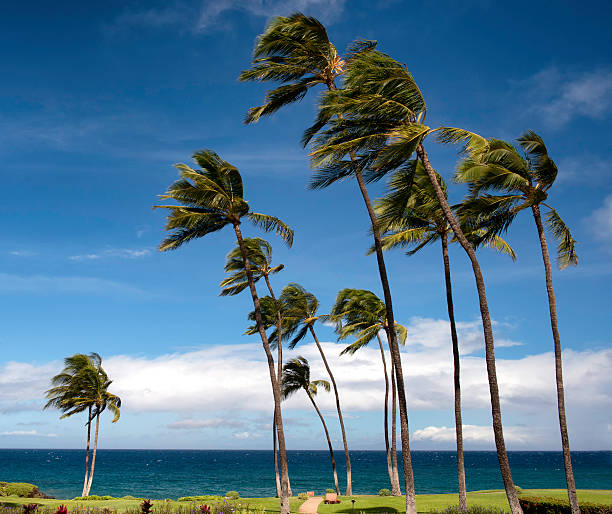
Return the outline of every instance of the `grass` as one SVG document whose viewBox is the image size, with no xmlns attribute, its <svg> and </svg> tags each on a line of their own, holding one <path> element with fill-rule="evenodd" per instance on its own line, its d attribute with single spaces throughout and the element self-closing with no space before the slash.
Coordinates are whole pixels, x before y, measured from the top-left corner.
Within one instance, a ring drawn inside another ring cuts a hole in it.
<svg viewBox="0 0 612 514">
<path fill-rule="evenodd" d="M 22 505 L 35 502 L 41 506 L 39 513 L 44 509 L 48 512 L 54 512 L 60 504 L 66 505 L 70 511 L 86 512 L 91 509 L 107 509 L 118 512 L 139 511 L 141 500 L 128 500 L 124 499 L 83 501 L 75 500 L 54 500 L 23 498 L 14 496 L 0 498 L 0 514 L 11 512 L 1 507 L 12 507 L 21 510 Z M 401 514 L 405 512 L 405 497 L 383 497 L 376 495 L 356 495 L 351 497 L 340 496 L 341 503 L 333 505 L 320 504 L 318 510 L 319 514 L 331 514 L 336 513 L 357 514 L 363 512 L 368 514 L 384 512 Z M 503 490 L 481 491 L 468 493 L 468 506 L 486 506 L 509 511 L 509 507 Z M 417 495 L 417 508 L 420 513 L 443 509 L 458 503 L 456 494 L 431 494 L 427 495 Z M 238 511 L 274 513 L 280 511 L 278 498 L 243 498 L 235 502 Z M 184 502 L 160 500 L 153 500 L 153 512 L 184 512 L 191 507 L 195 508 L 204 502 L 210 505 L 211 501 L 206 500 L 199 502 Z M 612 504 L 612 490 L 578 490 L 579 500 L 586 502 Z M 567 498 L 567 492 L 562 489 L 524 489 L 521 494 L 525 496 L 543 496 L 557 498 Z M 303 501 L 295 497 L 290 500 L 291 513 L 296 512 Z M 354 509 L 350 499 L 355 499 Z"/>
</svg>

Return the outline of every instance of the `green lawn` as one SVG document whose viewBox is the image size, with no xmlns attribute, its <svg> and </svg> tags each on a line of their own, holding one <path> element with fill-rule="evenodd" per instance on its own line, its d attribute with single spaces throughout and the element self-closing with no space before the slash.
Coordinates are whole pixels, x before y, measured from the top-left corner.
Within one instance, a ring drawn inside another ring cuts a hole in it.
<svg viewBox="0 0 612 514">
<path fill-rule="evenodd" d="M 374 512 L 405 513 L 405 497 L 383 497 L 375 495 L 357 495 L 350 497 L 340 496 L 341 503 L 334 505 L 320 504 L 318 511 L 321 514 Z M 37 503 L 54 511 L 61 504 L 67 505 L 70 511 L 75 508 L 82 510 L 89 508 L 106 509 L 118 512 L 122 512 L 128 509 L 139 509 L 140 500 L 126 500 L 122 499 L 89 501 L 32 499 L 16 497 L 1 497 L 0 506 L 17 507 L 29 503 Z M 456 494 L 437 494 L 435 495 L 417 495 L 417 507 L 419 512 L 428 512 L 434 510 L 440 510 L 458 503 Z M 504 491 L 499 491 L 481 491 L 468 493 L 468 505 L 478 505 L 495 507 L 509 511 Z M 279 512 L 279 500 L 275 498 L 245 498 L 237 501 L 243 509 L 258 513 L 264 512 L 271 513 Z M 578 490 L 579 500 L 587 502 L 612 504 L 612 490 Z M 153 510 L 159 512 L 171 512 L 179 507 L 187 507 L 192 503 L 160 500 L 153 500 Z M 561 489 L 535 490 L 526 489 L 520 495 L 529 496 L 543 496 L 559 498 L 567 498 L 567 492 Z M 291 498 L 291 512 L 297 512 L 302 501 L 296 498 Z M 350 499 L 355 499 L 354 509 Z M 210 500 L 197 503 L 210 503 Z"/>
</svg>

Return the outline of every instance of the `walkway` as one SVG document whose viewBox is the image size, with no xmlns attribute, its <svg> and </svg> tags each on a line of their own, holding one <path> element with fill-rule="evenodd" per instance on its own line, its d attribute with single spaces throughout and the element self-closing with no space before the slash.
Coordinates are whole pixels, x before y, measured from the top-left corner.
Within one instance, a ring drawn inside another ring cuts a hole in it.
<svg viewBox="0 0 612 514">
<path fill-rule="evenodd" d="M 302 514 L 317 514 L 318 505 L 323 501 L 323 497 L 310 497 L 300 506 L 298 512 Z"/>
</svg>

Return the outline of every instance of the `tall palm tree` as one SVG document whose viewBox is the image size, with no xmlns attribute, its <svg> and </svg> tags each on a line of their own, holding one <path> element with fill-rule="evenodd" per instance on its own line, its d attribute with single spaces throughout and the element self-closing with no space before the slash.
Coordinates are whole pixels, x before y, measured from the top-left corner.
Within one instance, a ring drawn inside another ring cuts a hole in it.
<svg viewBox="0 0 612 514">
<path fill-rule="evenodd" d="M 324 391 L 330 392 L 330 384 L 325 380 L 318 380 L 312 381 L 310 378 L 310 369 L 308 361 L 302 355 L 292 359 L 283 366 L 282 383 L 282 393 L 283 399 L 288 398 L 297 391 L 301 389 L 305 391 L 308 397 L 322 422 L 329 449 L 336 493 L 340 494 L 335 461 L 332 444 L 328 430 L 322 414 L 317 405 L 314 398 L 317 394 L 319 387 L 323 387 Z"/>
<path fill-rule="evenodd" d="M 337 384 L 322 347 L 314 329 L 314 325 L 319 318 L 317 314 L 319 303 L 316 297 L 298 284 L 292 283 L 283 288 L 279 299 L 285 309 L 285 323 L 283 330 L 285 335 L 292 338 L 289 348 L 293 349 L 305 336 L 308 332 L 312 335 L 332 384 L 341 432 L 347 466 L 347 488 L 348 490 L 351 478 L 349 470 L 349 451 Z"/>
<path fill-rule="evenodd" d="M 212 150 L 200 150 L 193 155 L 194 159 L 201 169 L 194 169 L 184 163 L 176 165 L 180 172 L 182 178 L 171 185 L 161 198 L 175 200 L 179 204 L 155 206 L 170 210 L 165 229 L 172 232 L 159 246 L 160 251 L 173 250 L 192 240 L 220 230 L 230 225 L 234 230 L 244 264 L 246 278 L 252 297 L 257 325 L 267 359 L 274 398 L 281 470 L 281 514 L 289 514 L 288 483 L 288 474 L 284 433 L 280 405 L 281 401 L 280 384 L 276 374 L 274 362 L 261 316 L 260 305 L 251 268 L 241 230 L 241 223 L 245 219 L 267 232 L 274 231 L 291 247 L 294 232 L 278 218 L 271 216 L 253 212 L 243 197 L 243 188 L 242 179 L 238 169 L 222 159 Z"/>
<path fill-rule="evenodd" d="M 388 335 L 389 329 L 386 320 L 386 311 L 384 303 L 373 293 L 366 290 L 346 288 L 340 291 L 327 319 L 336 323 L 336 330 L 339 335 L 338 339 L 343 340 L 349 337 L 356 337 L 355 341 L 341 352 L 341 355 L 348 353 L 352 355 L 361 348 L 365 347 L 376 337 L 381 355 L 385 382 L 384 421 L 385 445 L 386 451 L 388 472 L 394 497 L 401 495 L 397 465 L 397 451 L 394 437 L 390 447 L 389 440 L 388 415 L 389 391 L 389 380 L 384 348 L 380 334 L 381 330 L 387 334 L 387 342 L 390 339 Z M 396 322 L 395 328 L 399 342 L 404 345 L 406 338 L 406 328 Z M 394 436 L 396 429 L 395 421 L 396 404 L 394 400 L 392 407 L 393 417 L 391 431 Z"/>
<path fill-rule="evenodd" d="M 254 282 L 264 279 L 273 302 L 277 301 L 269 279 L 270 275 L 278 273 L 284 268 L 283 263 L 272 267 L 272 247 L 270 243 L 260 238 L 244 238 L 244 243 L 251 268 Z M 248 282 L 243 258 L 239 247 L 237 246 L 226 257 L 225 271 L 232 274 L 220 283 L 222 296 L 238 294 L 248 287 Z M 273 452 L 277 497 L 281 495 L 281 484 L 279 471 L 276 429 L 276 414 L 274 414 L 272 427 L 273 437 Z M 281 381 L 282 369 L 282 342 L 279 338 L 276 345 L 277 353 L 277 380 Z M 281 334 L 281 310 L 277 308 L 275 316 L 277 329 L 276 333 Z M 292 496 L 291 489 L 289 481 L 289 496 Z M 274 345 L 272 341 L 269 341 L 272 349 Z M 255 325 L 255 330 L 248 333 L 255 333 L 257 330 Z M 252 320 L 255 321 L 254 311 Z"/>
<path fill-rule="evenodd" d="M 346 63 L 330 40 L 323 24 L 316 19 L 298 12 L 286 17 L 274 17 L 257 40 L 254 47 L 252 65 L 248 70 L 243 71 L 239 77 L 241 81 L 271 82 L 280 82 L 279 86 L 267 92 L 264 105 L 250 108 L 244 122 L 249 123 L 258 121 L 262 116 L 270 115 L 285 106 L 303 99 L 310 89 L 316 86 L 322 86 L 331 91 L 336 89 L 336 79 L 343 74 Z M 403 457 L 407 487 L 407 501 L 411 507 L 410 514 L 416 513 L 408 439 L 408 432 L 404 388 L 400 365 L 397 369 L 400 394 L 400 413 L 402 420 Z M 394 320 L 390 293 L 382 251 L 377 242 L 377 258 L 389 320 Z M 372 221 L 374 215 L 366 188 L 361 177 L 359 168 L 355 166 L 355 175 Z M 352 495 L 351 464 L 346 446 L 345 453 L 347 472 L 347 495 Z M 348 57 L 375 46 L 375 42 L 363 42 L 351 49 Z M 393 358 L 399 360 L 399 349 L 395 349 L 397 342 L 392 334 L 391 346 Z M 308 134 L 316 132 L 318 124 Z M 305 141 L 310 136 L 305 134 Z"/>
<path fill-rule="evenodd" d="M 355 163 L 358 163 L 365 181 L 378 180 L 387 173 L 405 166 L 416 152 L 432 184 L 437 199 L 453 231 L 455 237 L 467 254 L 473 269 L 479 300 L 483 328 L 494 434 L 500 470 L 511 510 L 515 514 L 522 512 L 513 482 L 504 440 L 495 361 L 493 334 L 484 281 L 474 248 L 463 232 L 445 197 L 423 143 L 427 136 L 436 132 L 440 141 L 447 143 L 462 143 L 466 152 L 487 148 L 488 142 L 476 134 L 460 129 L 445 127 L 432 128 L 424 124 L 427 111 L 421 91 L 405 66 L 379 51 L 370 49 L 359 53 L 347 64 L 343 78 L 343 88 L 326 92 L 321 97 L 318 117 L 307 137 L 318 133 L 314 140 L 312 155 L 313 165 L 319 169 L 310 187 L 322 188 L 355 173 Z M 375 245 L 377 257 L 381 247 L 375 231 Z M 374 213 L 371 217 L 374 231 L 377 225 Z M 402 391 L 398 389 L 401 407 Z M 396 368 L 399 385 L 400 376 Z"/>
<path fill-rule="evenodd" d="M 580 513 L 573 474 L 566 418 L 562 366 L 562 355 L 555 296 L 552 277 L 552 270 L 541 210 L 541 205 L 548 210 L 545 221 L 548 229 L 558 242 L 557 255 L 560 269 L 577 264 L 578 258 L 575 249 L 576 242 L 558 213 L 547 202 L 548 194 L 557 177 L 557 167 L 551 158 L 541 137 L 532 131 L 526 131 L 517 141 L 522 154 L 512 145 L 502 140 L 490 140 L 487 151 L 475 154 L 461 163 L 455 176 L 458 181 L 469 184 L 470 193 L 462 211 L 468 215 L 480 217 L 486 227 L 498 231 L 506 230 L 519 212 L 530 209 L 536 225 L 545 272 L 545 277 L 554 347 L 558 413 L 568 494 L 572 514 Z"/>
<path fill-rule="evenodd" d="M 376 209 L 379 219 L 381 232 L 386 234 L 382 241 L 384 250 L 399 247 L 412 247 L 406 254 L 413 255 L 437 240 L 441 241 L 445 281 L 447 306 L 452 344 L 454 379 L 454 402 L 457 456 L 459 505 L 461 510 L 467 509 L 467 498 L 463 446 L 460 376 L 460 360 L 458 340 L 454 312 L 448 244 L 449 240 L 454 241 L 452 228 L 449 224 L 436 197 L 434 189 L 420 161 L 412 159 L 405 168 L 395 172 L 389 182 L 389 193 L 376 203 Z M 467 234 L 473 244 L 491 247 L 508 254 L 515 260 L 514 250 L 500 237 L 482 230 L 476 230 Z M 440 174 L 435 175 L 446 198 L 447 192 L 446 184 Z"/>
<path fill-rule="evenodd" d="M 64 413 L 60 419 L 65 418 L 77 413 L 87 410 L 88 414 L 87 424 L 88 428 L 85 479 L 82 496 L 88 496 L 91 489 L 95 467 L 99 430 L 99 422 L 101 413 L 107 409 L 114 415 L 112 422 L 117 422 L 120 416 L 121 399 L 107 390 L 112 382 L 101 366 L 102 360 L 98 353 L 93 353 L 88 356 L 83 354 L 76 354 L 65 359 L 65 367 L 63 371 L 51 379 L 53 387 L 46 392 L 48 400 L 43 408 L 56 407 Z M 91 463 L 88 469 L 89 448 L 91 433 L 91 423 L 95 417 L 96 423 Z"/>
</svg>

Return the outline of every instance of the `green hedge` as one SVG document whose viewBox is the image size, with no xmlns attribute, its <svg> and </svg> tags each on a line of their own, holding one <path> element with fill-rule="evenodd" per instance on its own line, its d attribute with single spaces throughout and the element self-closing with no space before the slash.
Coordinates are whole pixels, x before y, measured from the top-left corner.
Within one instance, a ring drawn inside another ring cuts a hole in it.
<svg viewBox="0 0 612 514">
<path fill-rule="evenodd" d="M 546 497 L 520 497 L 519 501 L 523 510 L 524 514 L 571 514 L 571 510 L 568 499 L 561 499 Z M 590 503 L 586 502 L 579 502 L 581 514 L 612 514 L 612 505 Z"/>
<path fill-rule="evenodd" d="M 37 486 L 27 483 L 10 483 L 2 482 L 0 485 L 0 490 L 2 491 L 0 495 L 5 496 L 32 497 L 31 495 L 38 490 Z"/>
</svg>

